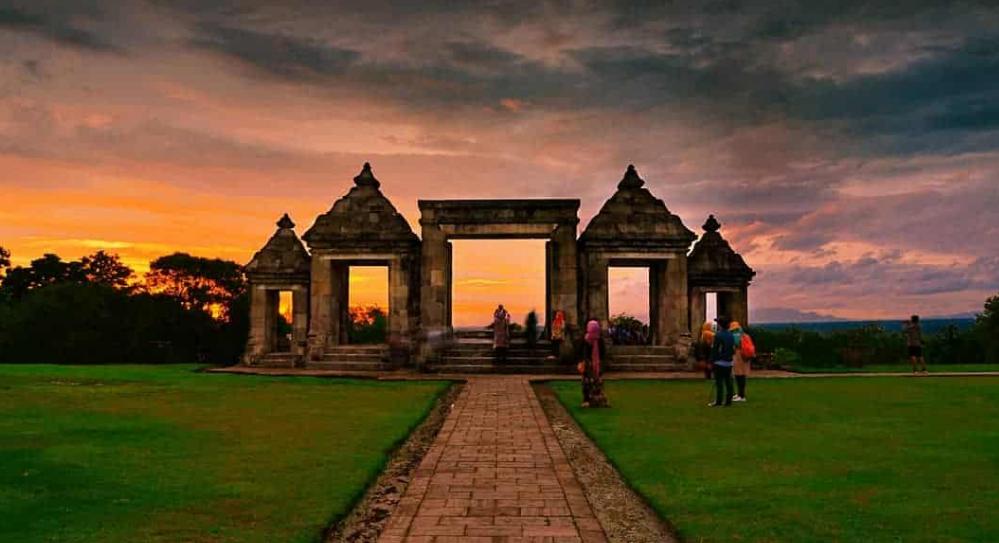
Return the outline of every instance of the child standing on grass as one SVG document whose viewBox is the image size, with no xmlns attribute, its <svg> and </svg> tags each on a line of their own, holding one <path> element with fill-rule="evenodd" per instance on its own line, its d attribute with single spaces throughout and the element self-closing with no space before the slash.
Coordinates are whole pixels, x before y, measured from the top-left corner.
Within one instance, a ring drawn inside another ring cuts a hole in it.
<svg viewBox="0 0 999 543">
<path fill-rule="evenodd" d="M 917 363 L 921 368 L 921 373 L 927 373 L 927 369 L 923 353 L 921 328 L 918 315 L 912 315 L 909 321 L 903 323 L 903 332 L 906 338 L 907 347 L 913 373 L 917 373 Z"/>
</svg>

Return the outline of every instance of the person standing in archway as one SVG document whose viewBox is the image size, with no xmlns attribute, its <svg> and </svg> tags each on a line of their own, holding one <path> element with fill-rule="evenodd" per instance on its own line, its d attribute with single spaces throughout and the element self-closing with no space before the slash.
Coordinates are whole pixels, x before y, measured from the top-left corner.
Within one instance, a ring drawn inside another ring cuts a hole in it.
<svg viewBox="0 0 999 543">
<path fill-rule="evenodd" d="M 494 313 L 493 320 L 493 343 L 494 355 L 497 361 L 501 363 L 505 363 L 507 358 L 507 353 L 510 343 L 510 314 L 500 303 Z"/>
<path fill-rule="evenodd" d="M 552 350 L 552 357 L 558 360 L 561 356 L 561 347 L 565 337 L 565 313 L 561 310 L 557 310 L 554 315 L 551 327 L 550 339 Z"/>
</svg>

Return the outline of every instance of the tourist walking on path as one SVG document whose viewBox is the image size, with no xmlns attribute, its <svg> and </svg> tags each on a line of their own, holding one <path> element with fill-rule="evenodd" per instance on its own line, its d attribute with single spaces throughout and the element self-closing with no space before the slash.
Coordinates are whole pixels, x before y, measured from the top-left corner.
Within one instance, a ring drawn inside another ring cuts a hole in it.
<svg viewBox="0 0 999 543">
<path fill-rule="evenodd" d="M 912 315 L 909 321 L 903 323 L 903 330 L 906 340 L 908 353 L 912 367 L 913 373 L 917 373 L 917 366 L 921 367 L 921 373 L 927 373 L 927 368 L 923 354 L 923 347 L 920 320 L 918 315 Z"/>
<path fill-rule="evenodd" d="M 602 361 L 605 357 L 606 350 L 599 322 L 595 320 L 591 320 L 587 323 L 586 332 L 583 340 L 581 357 L 583 365 L 582 380 L 583 407 L 608 407 L 608 402 L 603 392 L 602 373 Z"/>
<path fill-rule="evenodd" d="M 710 358 L 713 366 L 712 370 L 715 378 L 715 401 L 709 405 L 713 407 L 722 405 L 730 406 L 732 402 L 733 390 L 732 370 L 735 347 L 734 335 L 728 330 L 730 323 L 729 318 L 721 316 L 716 319 L 718 327 L 712 347 Z"/>
<path fill-rule="evenodd" d="M 494 312 L 493 321 L 493 343 L 494 355 L 499 362 L 506 362 L 507 354 L 510 344 L 510 314 L 501 303 Z"/>
<path fill-rule="evenodd" d="M 712 375 L 712 364 L 710 358 L 715 335 L 711 322 L 705 322 L 702 328 L 701 333 L 694 347 L 695 360 L 704 373 L 705 379 L 711 379 Z"/>
<path fill-rule="evenodd" d="M 565 313 L 561 310 L 557 310 L 554 315 L 551 327 L 550 340 L 552 348 L 552 356 L 557 359 L 561 357 L 561 347 L 565 337 Z"/>
<path fill-rule="evenodd" d="M 734 321 L 729 324 L 729 330 L 733 336 L 734 347 L 733 358 L 733 372 L 737 389 L 737 393 L 733 399 L 734 402 L 742 402 L 746 401 L 746 387 L 747 381 L 750 371 L 750 366 L 751 360 L 748 353 L 744 353 L 742 348 L 744 336 L 749 336 L 743 330 L 739 322 Z"/>
</svg>

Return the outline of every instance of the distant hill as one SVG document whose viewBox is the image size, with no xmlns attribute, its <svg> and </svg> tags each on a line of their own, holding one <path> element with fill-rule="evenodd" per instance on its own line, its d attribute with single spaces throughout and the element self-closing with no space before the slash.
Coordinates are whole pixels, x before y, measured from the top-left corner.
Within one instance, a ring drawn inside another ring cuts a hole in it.
<svg viewBox="0 0 999 543">
<path fill-rule="evenodd" d="M 842 321 L 846 320 L 830 315 L 813 312 L 803 311 L 791 308 L 776 307 L 770 308 L 751 308 L 750 313 L 750 321 L 756 323 L 783 323 L 806 322 L 829 322 Z"/>
<path fill-rule="evenodd" d="M 752 326 L 767 329 L 784 329 L 794 327 L 804 330 L 819 332 L 827 332 L 848 330 L 871 325 L 879 326 L 888 331 L 901 331 L 903 322 L 900 318 L 899 320 L 845 320 L 802 322 L 754 322 Z M 933 334 L 950 325 L 954 325 L 960 329 L 970 328 L 974 323 L 974 318 L 928 318 L 920 320 L 924 334 Z"/>
</svg>

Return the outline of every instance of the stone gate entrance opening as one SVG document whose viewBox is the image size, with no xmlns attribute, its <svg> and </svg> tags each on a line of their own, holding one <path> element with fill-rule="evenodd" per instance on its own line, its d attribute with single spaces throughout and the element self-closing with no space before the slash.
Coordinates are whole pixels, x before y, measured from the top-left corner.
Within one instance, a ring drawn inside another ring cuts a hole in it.
<svg viewBox="0 0 999 543">
<path fill-rule="evenodd" d="M 577 326 L 577 270 L 576 231 L 580 201 L 573 199 L 525 199 L 521 200 L 420 200 L 422 240 L 421 291 L 421 323 L 425 334 L 449 336 L 453 333 L 453 240 L 482 239 L 546 239 L 546 257 L 544 322 L 549 322 L 555 310 L 565 311 L 567 326 Z"/>
<path fill-rule="evenodd" d="M 454 328 L 483 328 L 489 325 L 497 304 L 503 304 L 510 314 L 512 321 L 523 324 L 529 311 L 535 311 L 540 325 L 544 326 L 547 294 L 546 283 L 546 241 L 534 239 L 457 239 L 451 241 L 452 253 L 452 266 L 451 321 Z"/>
<path fill-rule="evenodd" d="M 389 294 L 389 265 L 379 265 L 351 264 L 348 268 L 348 323 L 347 344 L 386 344 L 388 340 L 387 331 L 387 320 L 391 313 Z M 376 321 L 384 317 L 386 325 L 384 330 L 379 329 Z"/>
<path fill-rule="evenodd" d="M 650 323 L 650 317 L 652 313 L 651 270 L 648 266 L 616 266 L 608 266 L 608 309 L 611 320 L 610 336 L 613 343 L 621 345 L 646 345 L 652 342 Z"/>
</svg>

